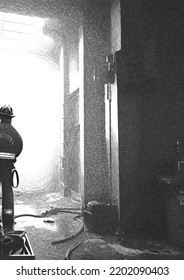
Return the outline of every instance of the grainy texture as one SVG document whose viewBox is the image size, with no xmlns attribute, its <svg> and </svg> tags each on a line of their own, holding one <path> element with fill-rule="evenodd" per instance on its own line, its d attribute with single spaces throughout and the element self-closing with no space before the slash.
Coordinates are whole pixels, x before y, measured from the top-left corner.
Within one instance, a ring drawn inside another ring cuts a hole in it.
<svg viewBox="0 0 184 280">
<path fill-rule="evenodd" d="M 50 210 L 53 215 L 45 218 L 21 217 L 15 220 L 16 221 L 15 230 L 24 230 L 27 232 L 29 240 L 35 256 L 36 260 L 61 260 L 65 258 L 68 248 L 72 248 L 82 240 L 84 241 L 69 255 L 72 260 L 118 260 L 129 259 L 138 260 L 167 259 L 184 259 L 184 251 L 176 249 L 175 247 L 168 245 L 166 241 L 161 242 L 154 240 L 140 238 L 138 239 L 117 240 L 116 235 L 102 236 L 90 232 L 85 228 L 84 232 L 76 238 L 60 244 L 52 245 L 51 242 L 66 238 L 74 234 L 79 230 L 81 225 L 75 220 L 73 219 L 75 215 L 71 214 L 63 213 L 53 210 L 56 209 L 68 207 L 78 208 L 79 204 L 75 203 L 67 198 L 63 198 L 60 193 L 55 193 L 41 194 L 37 193 L 33 194 L 24 194 L 20 192 L 16 192 L 16 198 L 15 215 L 28 213 L 37 214 Z M 43 221 L 51 219 L 55 223 L 48 223 Z"/>
</svg>

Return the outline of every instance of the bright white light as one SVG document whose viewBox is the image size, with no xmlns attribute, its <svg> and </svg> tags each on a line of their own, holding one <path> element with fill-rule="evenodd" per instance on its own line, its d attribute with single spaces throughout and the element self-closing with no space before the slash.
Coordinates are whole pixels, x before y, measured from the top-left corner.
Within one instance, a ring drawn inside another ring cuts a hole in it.
<svg viewBox="0 0 184 280">
<path fill-rule="evenodd" d="M 23 150 L 16 163 L 16 167 L 19 173 L 21 189 L 25 191 L 35 190 L 41 188 L 50 187 L 51 182 L 57 184 L 58 155 L 59 123 L 59 85 L 58 72 L 47 62 L 37 56 L 27 53 L 16 53 L 12 51 L 4 51 L 0 50 L 0 72 L 1 82 L 0 86 L 1 90 L 1 106 L 8 103 L 13 109 L 15 116 L 12 120 L 12 124 L 17 130 L 23 138 Z"/>
<path fill-rule="evenodd" d="M 57 70 L 52 67 L 47 61 L 26 51 L 39 51 L 51 46 L 52 42 L 51 38 L 43 34 L 43 28 L 45 23 L 44 19 L 0 12 L 0 73 L 1 81 L 0 85 L 1 107 L 5 104 L 10 104 L 16 116 L 11 122 L 23 138 L 23 150 L 16 163 L 16 167 L 19 173 L 20 179 L 20 190 L 25 191 L 50 188 L 50 189 L 59 183 L 59 156 L 58 152 L 59 134 L 59 94 L 61 94 Z"/>
<path fill-rule="evenodd" d="M 25 16 L 0 12 L 0 48 L 3 49 L 19 50 L 23 51 L 29 51 L 38 50 L 39 48 L 52 45 L 53 41 L 51 38 L 43 34 L 43 28 L 45 24 L 45 19 L 41 18 L 33 17 L 29 16 Z"/>
</svg>

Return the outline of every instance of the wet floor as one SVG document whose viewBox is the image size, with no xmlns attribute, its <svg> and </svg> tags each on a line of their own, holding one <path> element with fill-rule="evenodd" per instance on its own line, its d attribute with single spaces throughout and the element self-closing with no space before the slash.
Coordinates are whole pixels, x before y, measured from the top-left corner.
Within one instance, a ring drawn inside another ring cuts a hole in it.
<svg viewBox="0 0 184 280">
<path fill-rule="evenodd" d="M 26 231 L 32 248 L 35 255 L 36 259 L 63 259 L 65 254 L 64 248 L 69 244 L 65 244 L 61 241 L 73 235 L 80 229 L 81 225 L 77 220 L 73 220 L 76 215 L 77 214 L 61 212 L 67 209 L 73 209 L 74 212 L 80 212 L 80 204 L 67 198 L 63 198 L 60 193 L 28 193 L 14 192 L 15 200 L 15 223 L 14 230 L 22 230 Z M 60 243 L 53 246 L 51 242 L 55 242 Z"/>
<path fill-rule="evenodd" d="M 72 259 L 86 259 L 90 260 L 97 259 L 135 259 L 184 259 L 184 252 L 178 248 L 171 246 L 164 242 L 160 242 L 151 240 L 147 241 L 131 239 L 125 242 L 122 238 L 118 240 L 116 235 L 102 236 L 88 231 L 84 224 L 82 232 L 81 230 L 83 223 L 83 218 L 75 219 L 76 214 L 62 212 L 62 210 L 67 208 L 72 209 L 76 212 L 80 211 L 80 204 L 68 198 L 64 198 L 60 193 L 27 193 L 15 192 L 15 217 L 18 215 L 31 214 L 39 217 L 25 216 L 15 218 L 15 230 L 22 230 L 26 231 L 36 260 L 61 260 L 66 258 L 66 256 Z M 74 238 L 69 238 L 80 232 L 81 233 Z M 71 254 L 67 254 L 71 251 Z"/>
</svg>

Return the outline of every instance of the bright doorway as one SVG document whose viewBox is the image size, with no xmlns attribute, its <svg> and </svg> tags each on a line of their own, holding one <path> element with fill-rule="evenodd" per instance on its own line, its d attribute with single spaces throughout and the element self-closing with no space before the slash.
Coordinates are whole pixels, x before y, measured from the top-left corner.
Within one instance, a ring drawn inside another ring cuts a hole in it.
<svg viewBox="0 0 184 280">
<path fill-rule="evenodd" d="M 60 125 L 59 120 L 61 107 L 62 83 L 61 74 L 55 66 L 52 60 L 47 57 L 48 50 L 51 52 L 54 45 L 52 38 L 44 35 L 42 31 L 44 26 L 44 19 L 30 17 L 4 13 L 0 13 L 0 53 L 1 101 L 1 107 L 5 104 L 10 104 L 16 117 L 12 121 L 13 126 L 17 129 L 23 139 L 23 150 L 16 163 L 16 167 L 19 173 L 20 179 L 20 185 L 19 190 L 25 192 L 40 190 L 55 191 L 59 186 L 59 149 Z"/>
</svg>

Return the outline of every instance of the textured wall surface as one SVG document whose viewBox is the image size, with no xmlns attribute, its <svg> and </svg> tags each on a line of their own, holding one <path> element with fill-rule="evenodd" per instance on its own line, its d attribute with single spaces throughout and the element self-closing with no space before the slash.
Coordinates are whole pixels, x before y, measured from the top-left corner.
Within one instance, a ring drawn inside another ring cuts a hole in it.
<svg viewBox="0 0 184 280">
<path fill-rule="evenodd" d="M 110 9 L 108 1 L 88 1 L 84 15 L 84 62 L 84 108 L 84 179 L 85 189 L 84 187 L 85 202 L 89 202 L 91 200 L 98 200 L 101 202 L 105 202 L 109 201 L 108 173 L 107 166 L 106 148 L 105 141 L 105 115 L 104 92 L 104 83 L 100 76 L 106 67 L 105 56 L 109 54 L 110 50 Z"/>
<path fill-rule="evenodd" d="M 114 53 L 119 50 L 121 49 L 121 13 L 120 0 L 111 0 L 111 52 Z"/>
</svg>

